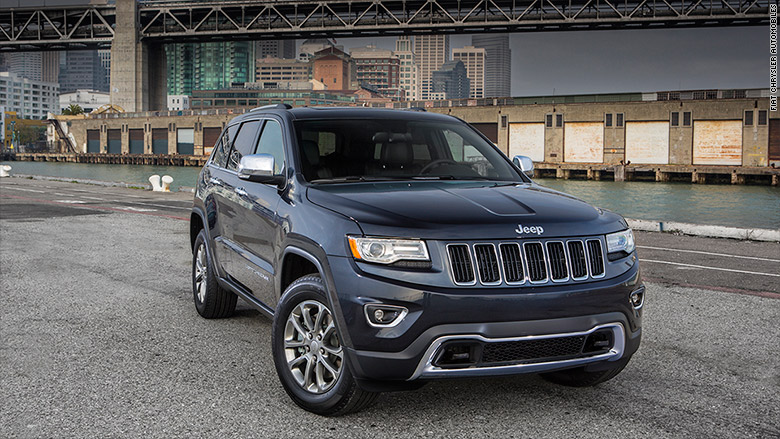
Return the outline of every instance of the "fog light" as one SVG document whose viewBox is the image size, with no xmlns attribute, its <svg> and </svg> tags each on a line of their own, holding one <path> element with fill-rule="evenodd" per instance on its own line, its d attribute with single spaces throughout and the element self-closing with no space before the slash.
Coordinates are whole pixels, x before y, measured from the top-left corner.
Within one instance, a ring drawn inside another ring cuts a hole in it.
<svg viewBox="0 0 780 439">
<path fill-rule="evenodd" d="M 640 309 L 643 305 L 645 288 L 642 287 L 632 292 L 629 296 L 629 300 L 631 304 L 635 309 Z"/>
<path fill-rule="evenodd" d="M 364 312 L 367 320 L 370 325 L 376 327 L 391 327 L 395 326 L 401 322 L 408 312 L 406 308 L 400 306 L 380 304 L 366 304 L 364 307 Z"/>
</svg>

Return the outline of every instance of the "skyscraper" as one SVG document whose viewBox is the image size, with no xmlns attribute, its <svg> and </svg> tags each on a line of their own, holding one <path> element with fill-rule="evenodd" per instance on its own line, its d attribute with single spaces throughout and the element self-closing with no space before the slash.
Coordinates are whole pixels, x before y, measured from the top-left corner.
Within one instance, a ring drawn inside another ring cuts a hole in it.
<svg viewBox="0 0 780 439">
<path fill-rule="evenodd" d="M 507 97 L 511 96 L 511 51 L 509 45 L 509 36 L 498 34 L 483 34 L 479 35 L 472 35 L 472 46 L 486 49 L 485 72 L 485 97 Z"/>
<path fill-rule="evenodd" d="M 33 81 L 42 81 L 42 52 L 13 52 L 5 54 L 5 67 L 8 72 Z"/>
<path fill-rule="evenodd" d="M 432 73 L 432 94 L 438 99 L 465 99 L 469 97 L 470 82 L 463 62 L 458 60 L 447 61 L 439 70 Z"/>
<path fill-rule="evenodd" d="M 106 83 L 110 85 L 110 78 L 111 56 L 111 49 L 102 49 L 97 51 L 98 52 L 98 56 L 106 74 Z"/>
<path fill-rule="evenodd" d="M 356 65 L 356 79 L 359 85 L 375 89 L 384 95 L 399 95 L 400 61 L 399 57 L 389 50 L 384 49 L 380 49 L 375 46 L 369 46 L 360 48 L 354 48 L 350 50 L 350 54 Z"/>
<path fill-rule="evenodd" d="M 486 51 L 484 48 L 476 48 L 472 46 L 466 46 L 465 48 L 453 49 L 453 60 L 459 60 L 463 62 L 466 69 L 470 84 L 469 98 L 477 99 L 486 97 L 484 91 Z"/>
<path fill-rule="evenodd" d="M 419 99 L 419 93 L 418 70 L 413 49 L 412 42 L 409 36 L 400 36 L 396 41 L 395 50 L 394 54 L 400 59 L 400 75 L 399 84 L 405 91 L 405 96 L 406 100 L 415 100 Z"/>
<path fill-rule="evenodd" d="M 60 93 L 67 93 L 79 90 L 91 90 L 109 92 L 109 84 L 107 80 L 107 75 L 96 50 L 85 50 L 83 51 L 70 51 L 65 53 L 64 60 L 64 64 L 60 65 L 59 79 L 60 89 Z"/>
<path fill-rule="evenodd" d="M 255 74 L 254 42 L 236 42 L 190 43 L 166 45 L 166 54 L 168 74 L 168 95 L 191 95 L 193 90 L 211 90 L 229 88 L 233 82 L 253 82 Z"/>
<path fill-rule="evenodd" d="M 416 59 L 418 70 L 418 78 L 420 89 L 420 99 L 425 100 L 429 99 L 432 92 L 432 72 L 439 70 L 448 59 L 449 51 L 449 35 L 419 35 L 414 37 L 414 52 Z"/>
<path fill-rule="evenodd" d="M 269 58 L 290 59 L 296 58 L 296 41 L 291 39 L 289 40 L 264 40 L 255 42 L 255 55 L 257 59 Z"/>
</svg>

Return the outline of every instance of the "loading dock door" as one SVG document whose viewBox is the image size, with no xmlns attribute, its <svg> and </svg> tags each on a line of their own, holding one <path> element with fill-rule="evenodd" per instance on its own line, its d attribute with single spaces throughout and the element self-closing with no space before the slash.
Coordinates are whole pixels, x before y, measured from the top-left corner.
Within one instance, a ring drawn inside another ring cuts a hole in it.
<svg viewBox="0 0 780 439">
<path fill-rule="evenodd" d="M 770 162 L 775 161 L 780 161 L 780 119 L 769 119 L 769 151 L 768 153 Z"/>
<path fill-rule="evenodd" d="M 181 128 L 177 130 L 177 154 L 190 155 L 194 154 L 194 129 L 190 128 Z"/>
<path fill-rule="evenodd" d="M 100 153 L 100 130 L 87 130 L 87 153 Z"/>
<path fill-rule="evenodd" d="M 693 165 L 734 165 L 738 166 L 742 164 L 742 120 L 727 120 L 725 121 L 695 121 L 693 136 Z"/>
<path fill-rule="evenodd" d="M 129 154 L 144 154 L 144 133 L 143 129 L 129 129 Z"/>
<path fill-rule="evenodd" d="M 210 155 L 212 150 L 214 146 L 218 140 L 222 130 L 218 127 L 205 127 L 203 130 L 203 145 L 204 155 Z"/>
<path fill-rule="evenodd" d="M 121 154 L 122 150 L 121 139 L 121 131 L 118 129 L 108 129 L 108 154 Z"/>
<path fill-rule="evenodd" d="M 472 123 L 471 125 L 479 131 L 484 135 L 492 142 L 496 144 L 498 143 L 498 123 Z"/>
<path fill-rule="evenodd" d="M 626 154 L 626 160 L 636 164 L 668 164 L 669 160 L 669 121 L 662 121 L 660 122 L 627 122 L 625 130 Z"/>
<path fill-rule="evenodd" d="M 544 123 L 511 123 L 509 137 L 509 157 L 511 158 L 517 155 L 524 155 L 529 157 L 535 162 L 543 162 L 545 158 L 545 132 Z"/>
<path fill-rule="evenodd" d="M 168 131 L 163 128 L 153 128 L 152 131 L 152 154 L 168 154 Z"/>
<path fill-rule="evenodd" d="M 567 122 L 564 126 L 564 162 L 590 163 L 603 163 L 604 133 L 603 122 Z"/>
</svg>

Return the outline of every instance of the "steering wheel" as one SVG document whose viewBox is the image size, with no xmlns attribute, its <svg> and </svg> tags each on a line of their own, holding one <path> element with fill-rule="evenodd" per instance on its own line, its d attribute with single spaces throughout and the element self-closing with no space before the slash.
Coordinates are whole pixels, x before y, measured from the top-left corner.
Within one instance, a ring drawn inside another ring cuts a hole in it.
<svg viewBox="0 0 780 439">
<path fill-rule="evenodd" d="M 439 159 L 433 161 L 426 165 L 420 170 L 420 174 L 423 174 L 432 169 L 440 166 L 446 164 L 458 165 L 460 164 L 455 161 L 450 159 Z"/>
</svg>

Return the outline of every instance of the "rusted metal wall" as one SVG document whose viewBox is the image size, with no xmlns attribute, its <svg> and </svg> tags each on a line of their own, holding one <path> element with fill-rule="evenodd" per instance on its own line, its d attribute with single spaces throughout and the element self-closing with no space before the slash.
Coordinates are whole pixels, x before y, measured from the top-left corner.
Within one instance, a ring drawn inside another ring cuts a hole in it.
<svg viewBox="0 0 780 439">
<path fill-rule="evenodd" d="M 711 120 L 709 121 L 695 121 L 693 137 L 693 165 L 742 165 L 742 120 Z"/>
<path fill-rule="evenodd" d="M 625 160 L 638 164 L 669 164 L 669 122 L 663 121 L 661 122 L 630 122 L 626 123 L 625 141 L 626 145 Z"/>
<path fill-rule="evenodd" d="M 568 122 L 564 124 L 564 162 L 592 163 L 603 163 L 604 133 L 603 122 Z"/>
<path fill-rule="evenodd" d="M 524 155 L 529 157 L 536 162 L 543 162 L 545 158 L 545 130 L 544 123 L 511 123 L 509 126 L 510 130 L 509 137 L 509 155 L 510 159 L 516 155 Z"/>
</svg>

